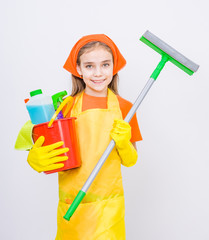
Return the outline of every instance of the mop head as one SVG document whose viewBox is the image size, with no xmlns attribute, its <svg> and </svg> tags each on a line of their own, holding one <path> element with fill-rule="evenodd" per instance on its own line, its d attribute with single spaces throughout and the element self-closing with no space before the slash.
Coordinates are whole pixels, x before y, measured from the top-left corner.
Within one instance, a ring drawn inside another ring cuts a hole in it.
<svg viewBox="0 0 209 240">
<path fill-rule="evenodd" d="M 139 39 L 154 50 L 161 54 L 163 56 L 167 56 L 170 62 L 171 62 L 184 71 L 190 75 L 191 75 L 198 70 L 199 67 L 200 66 L 190 60 L 170 46 L 160 39 L 150 32 L 148 31 L 146 31 L 142 37 Z"/>
</svg>

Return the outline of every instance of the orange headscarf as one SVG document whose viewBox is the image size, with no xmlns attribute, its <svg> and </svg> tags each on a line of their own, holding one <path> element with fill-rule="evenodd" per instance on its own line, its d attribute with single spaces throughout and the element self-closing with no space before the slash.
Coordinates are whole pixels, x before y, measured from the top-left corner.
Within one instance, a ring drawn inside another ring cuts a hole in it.
<svg viewBox="0 0 209 240">
<path fill-rule="evenodd" d="M 70 54 L 63 67 L 65 69 L 74 75 L 78 77 L 80 77 L 80 76 L 77 71 L 76 67 L 77 57 L 80 49 L 85 45 L 90 42 L 95 41 L 99 41 L 104 43 L 109 46 L 112 51 L 114 62 L 113 71 L 113 75 L 114 75 L 125 66 L 126 62 L 126 61 L 113 41 L 107 36 L 103 34 L 91 34 L 93 35 L 88 35 L 83 37 L 75 44 L 70 53 Z"/>
</svg>

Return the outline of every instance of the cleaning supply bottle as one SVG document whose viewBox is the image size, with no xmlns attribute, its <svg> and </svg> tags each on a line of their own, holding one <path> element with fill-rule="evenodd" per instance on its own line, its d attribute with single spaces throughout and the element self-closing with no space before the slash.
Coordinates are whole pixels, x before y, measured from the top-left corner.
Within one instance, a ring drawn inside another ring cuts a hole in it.
<svg viewBox="0 0 209 240">
<path fill-rule="evenodd" d="M 41 89 L 36 90 L 31 92 L 30 93 L 31 98 L 29 100 L 26 104 L 26 107 L 29 113 L 31 120 L 33 124 L 38 124 L 50 121 L 52 117 L 55 112 L 52 100 L 52 98 L 43 94 Z"/>
<path fill-rule="evenodd" d="M 57 110 L 60 105 L 63 101 L 63 97 L 67 95 L 67 91 L 61 91 L 63 92 L 59 92 L 53 95 L 52 98 L 53 103 L 55 111 Z M 62 113 L 61 110 L 57 116 L 57 119 L 62 119 L 64 118 Z"/>
</svg>

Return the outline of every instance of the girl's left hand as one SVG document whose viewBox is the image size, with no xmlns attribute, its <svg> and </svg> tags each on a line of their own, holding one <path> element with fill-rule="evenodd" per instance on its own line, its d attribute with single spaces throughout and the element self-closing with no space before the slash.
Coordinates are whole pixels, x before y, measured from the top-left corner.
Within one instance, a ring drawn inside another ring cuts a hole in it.
<svg viewBox="0 0 209 240">
<path fill-rule="evenodd" d="M 110 133 L 111 136 L 114 141 L 115 141 L 117 150 L 118 150 L 118 153 L 121 159 L 121 163 L 125 166 L 129 167 L 134 165 L 136 163 L 138 156 L 136 149 L 130 141 L 131 137 L 131 127 L 128 123 L 123 120 L 115 119 L 117 120 L 114 120 L 113 128 Z"/>
<path fill-rule="evenodd" d="M 123 120 L 119 119 L 115 119 L 114 121 L 113 128 L 110 133 L 111 138 L 115 141 L 117 148 L 121 148 L 125 147 L 130 140 L 131 138 L 131 128 L 130 124 L 126 122 Z"/>
</svg>

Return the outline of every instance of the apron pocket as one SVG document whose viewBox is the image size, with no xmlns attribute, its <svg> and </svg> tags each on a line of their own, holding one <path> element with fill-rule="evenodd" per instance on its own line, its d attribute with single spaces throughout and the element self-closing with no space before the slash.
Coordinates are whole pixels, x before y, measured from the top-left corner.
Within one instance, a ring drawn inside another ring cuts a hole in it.
<svg viewBox="0 0 209 240">
<path fill-rule="evenodd" d="M 80 204 L 74 214 L 69 221 L 65 220 L 63 217 L 66 213 L 70 205 L 63 202 L 59 201 L 57 217 L 58 228 L 56 240 L 70 240 L 68 239 L 77 240 L 91 240 L 102 239 L 106 240 L 105 236 L 108 236 L 108 240 L 117 239 L 125 239 L 125 233 L 124 218 L 125 212 L 124 201 L 124 197 L 123 196 L 119 197 L 105 200 L 88 203 L 84 203 Z M 116 226 L 120 223 L 120 227 Z"/>
</svg>

